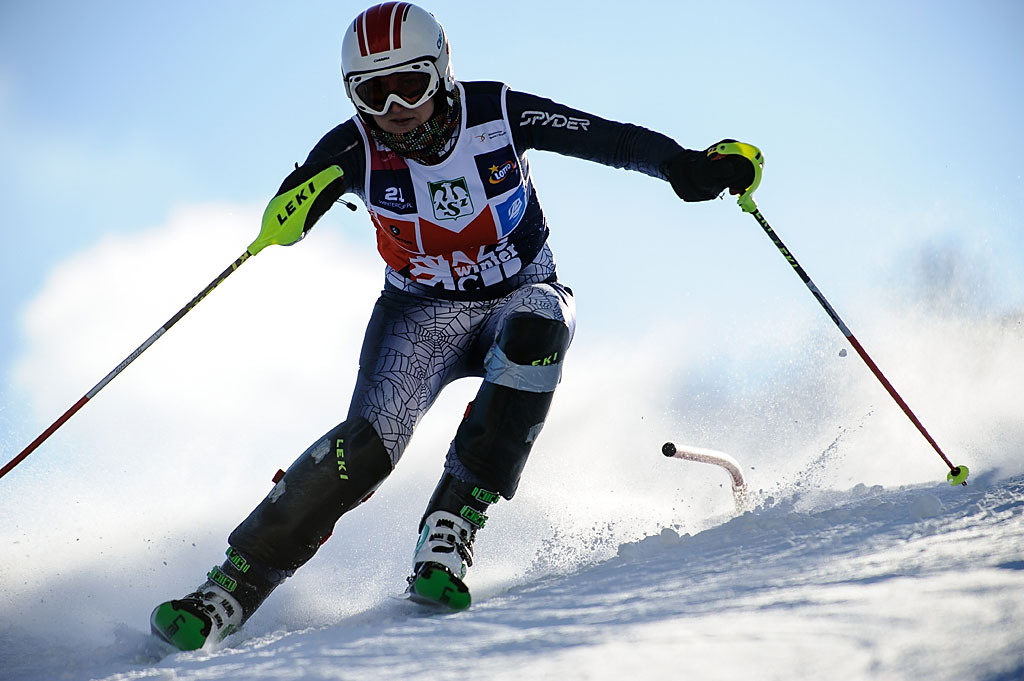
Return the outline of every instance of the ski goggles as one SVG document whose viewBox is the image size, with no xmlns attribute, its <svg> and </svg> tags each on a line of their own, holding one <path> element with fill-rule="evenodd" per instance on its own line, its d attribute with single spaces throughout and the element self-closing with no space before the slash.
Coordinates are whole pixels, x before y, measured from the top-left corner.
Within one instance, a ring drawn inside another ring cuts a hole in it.
<svg viewBox="0 0 1024 681">
<path fill-rule="evenodd" d="M 440 80 L 433 62 L 430 59 L 409 63 L 386 69 L 352 75 L 346 80 L 354 105 L 361 111 L 374 115 L 382 115 L 386 113 L 393 102 L 410 109 L 419 107 L 438 91 Z"/>
</svg>

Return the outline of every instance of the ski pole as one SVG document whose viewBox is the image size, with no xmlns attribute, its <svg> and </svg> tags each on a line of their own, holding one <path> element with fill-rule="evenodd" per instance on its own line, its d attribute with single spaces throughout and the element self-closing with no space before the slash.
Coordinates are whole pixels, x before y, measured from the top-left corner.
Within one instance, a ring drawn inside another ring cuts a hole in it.
<svg viewBox="0 0 1024 681">
<path fill-rule="evenodd" d="M 181 309 L 125 359 L 73 405 L 20 453 L 0 469 L 0 479 L 37 448 L 86 404 L 91 399 L 183 317 L 249 258 L 252 254 L 247 250 L 195 297 Z"/>
<path fill-rule="evenodd" d="M 15 457 L 0 469 L 0 479 L 34 451 L 118 375 L 244 263 L 267 246 L 273 244 L 289 245 L 303 238 L 312 226 L 306 224 L 313 197 L 318 194 L 331 182 L 343 176 L 339 166 L 330 166 L 296 189 L 280 195 L 270 202 L 264 214 L 260 234 L 247 250 L 154 333 Z M 352 210 L 356 210 L 355 205 L 337 199 Z"/>
<path fill-rule="evenodd" d="M 755 180 L 738 198 L 738 203 L 743 211 L 751 214 L 810 291 L 877 379 L 947 466 L 950 470 L 946 478 L 951 485 L 961 484 L 965 486 L 969 471 L 966 465 L 955 466 L 946 455 L 915 414 L 875 363 L 819 289 L 757 208 L 752 194 L 760 182 L 764 160 L 760 150 L 748 144 L 730 141 L 718 144 L 709 151 L 709 155 L 739 154 L 751 160 L 755 171 Z"/>
</svg>

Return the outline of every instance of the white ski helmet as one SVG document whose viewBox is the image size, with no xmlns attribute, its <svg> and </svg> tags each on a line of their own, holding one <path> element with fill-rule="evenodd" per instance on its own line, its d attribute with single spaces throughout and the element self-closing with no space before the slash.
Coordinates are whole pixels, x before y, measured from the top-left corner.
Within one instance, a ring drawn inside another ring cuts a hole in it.
<svg viewBox="0 0 1024 681">
<path fill-rule="evenodd" d="M 360 112 L 372 115 L 385 114 L 393 101 L 406 108 L 415 108 L 423 104 L 443 87 L 448 94 L 455 90 L 455 82 L 451 67 L 449 45 L 444 30 L 432 15 L 420 7 L 407 2 L 387 2 L 372 7 L 360 13 L 347 30 L 342 43 L 342 71 L 345 82 L 346 93 Z"/>
</svg>

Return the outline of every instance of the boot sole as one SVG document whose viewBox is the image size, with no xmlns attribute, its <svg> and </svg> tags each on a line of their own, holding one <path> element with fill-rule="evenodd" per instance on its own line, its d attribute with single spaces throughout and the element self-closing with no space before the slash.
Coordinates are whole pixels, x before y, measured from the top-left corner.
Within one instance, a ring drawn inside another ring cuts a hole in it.
<svg viewBox="0 0 1024 681">
<path fill-rule="evenodd" d="M 207 617 L 196 612 L 179 602 L 171 601 L 160 604 L 151 615 L 151 632 L 160 639 L 180 650 L 185 651 L 195 650 L 203 647 L 212 631 L 212 621 Z"/>
<path fill-rule="evenodd" d="M 427 605 L 440 605 L 456 611 L 465 610 L 471 606 L 471 597 L 468 588 L 463 581 L 442 566 L 428 563 L 421 567 L 413 579 L 408 590 L 409 598 L 415 602 Z"/>
</svg>

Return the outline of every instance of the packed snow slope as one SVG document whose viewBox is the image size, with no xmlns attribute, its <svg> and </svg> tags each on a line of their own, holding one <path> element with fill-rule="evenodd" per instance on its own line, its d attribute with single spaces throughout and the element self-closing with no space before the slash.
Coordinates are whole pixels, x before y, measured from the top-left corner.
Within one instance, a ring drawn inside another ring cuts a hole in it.
<svg viewBox="0 0 1024 681">
<path fill-rule="evenodd" d="M 222 556 L 227 534 L 270 488 L 270 477 L 341 418 L 351 385 L 362 325 L 379 283 L 379 271 L 326 231 L 316 247 L 263 257 L 223 286 L 0 484 L 0 680 L 167 679 L 679 679 L 1012 681 L 1024 678 L 1024 337 L 1019 309 L 981 295 L 976 279 L 958 270 L 869 292 L 872 305 L 844 310 L 844 317 L 954 461 L 972 468 L 967 488 L 945 484 L 946 468 L 880 387 L 796 279 L 781 294 L 807 304 L 787 318 L 737 332 L 675 315 L 666 325 L 619 341 L 594 337 L 581 325 L 548 421 L 515 499 L 494 505 L 468 579 L 476 601 L 467 612 L 440 616 L 393 597 L 403 589 L 419 518 L 474 382 L 456 383 L 424 421 L 399 468 L 371 500 L 343 518 L 318 555 L 273 595 L 242 631 L 210 650 L 168 654 L 148 636 L 148 614 L 157 602 L 187 593 Z M 244 241 L 257 214 L 213 208 L 182 216 L 164 228 L 97 246 L 56 271 L 25 322 L 31 350 L 16 359 L 13 375 L 36 419 L 0 435 L 6 461 L 183 303 L 181 292 L 199 290 Z M 664 440 L 727 451 L 743 463 L 751 490 L 749 506 L 737 512 L 724 471 L 660 455 Z M 344 290 L 342 309 L 325 316 L 317 296 L 282 295 L 282 280 L 296 291 Z M 175 252 L 201 240 L 211 254 Z M 146 290 L 147 282 L 164 282 L 168 290 Z"/>
<path fill-rule="evenodd" d="M 461 679 L 478 676 L 493 679 L 930 679 L 1010 681 L 1024 675 L 1021 626 L 1024 611 L 1024 476 L 997 482 L 982 478 L 967 490 L 932 485 L 797 495 L 689 536 L 667 529 L 642 541 L 622 544 L 614 558 L 566 570 L 537 570 L 523 578 L 493 580 L 477 590 L 479 600 L 469 612 L 447 615 L 428 614 L 411 603 L 385 598 L 329 622 L 306 627 L 301 606 L 272 607 L 218 649 L 163 657 L 146 639 L 137 622 L 106 625 L 107 642 L 71 644 L 61 633 L 81 623 L 48 623 L 49 636 L 41 639 L 8 630 L 3 651 L 4 678 L 72 679 Z M 335 583 L 302 586 L 334 601 L 361 587 L 345 583 L 346 566 L 341 562 Z"/>
</svg>

